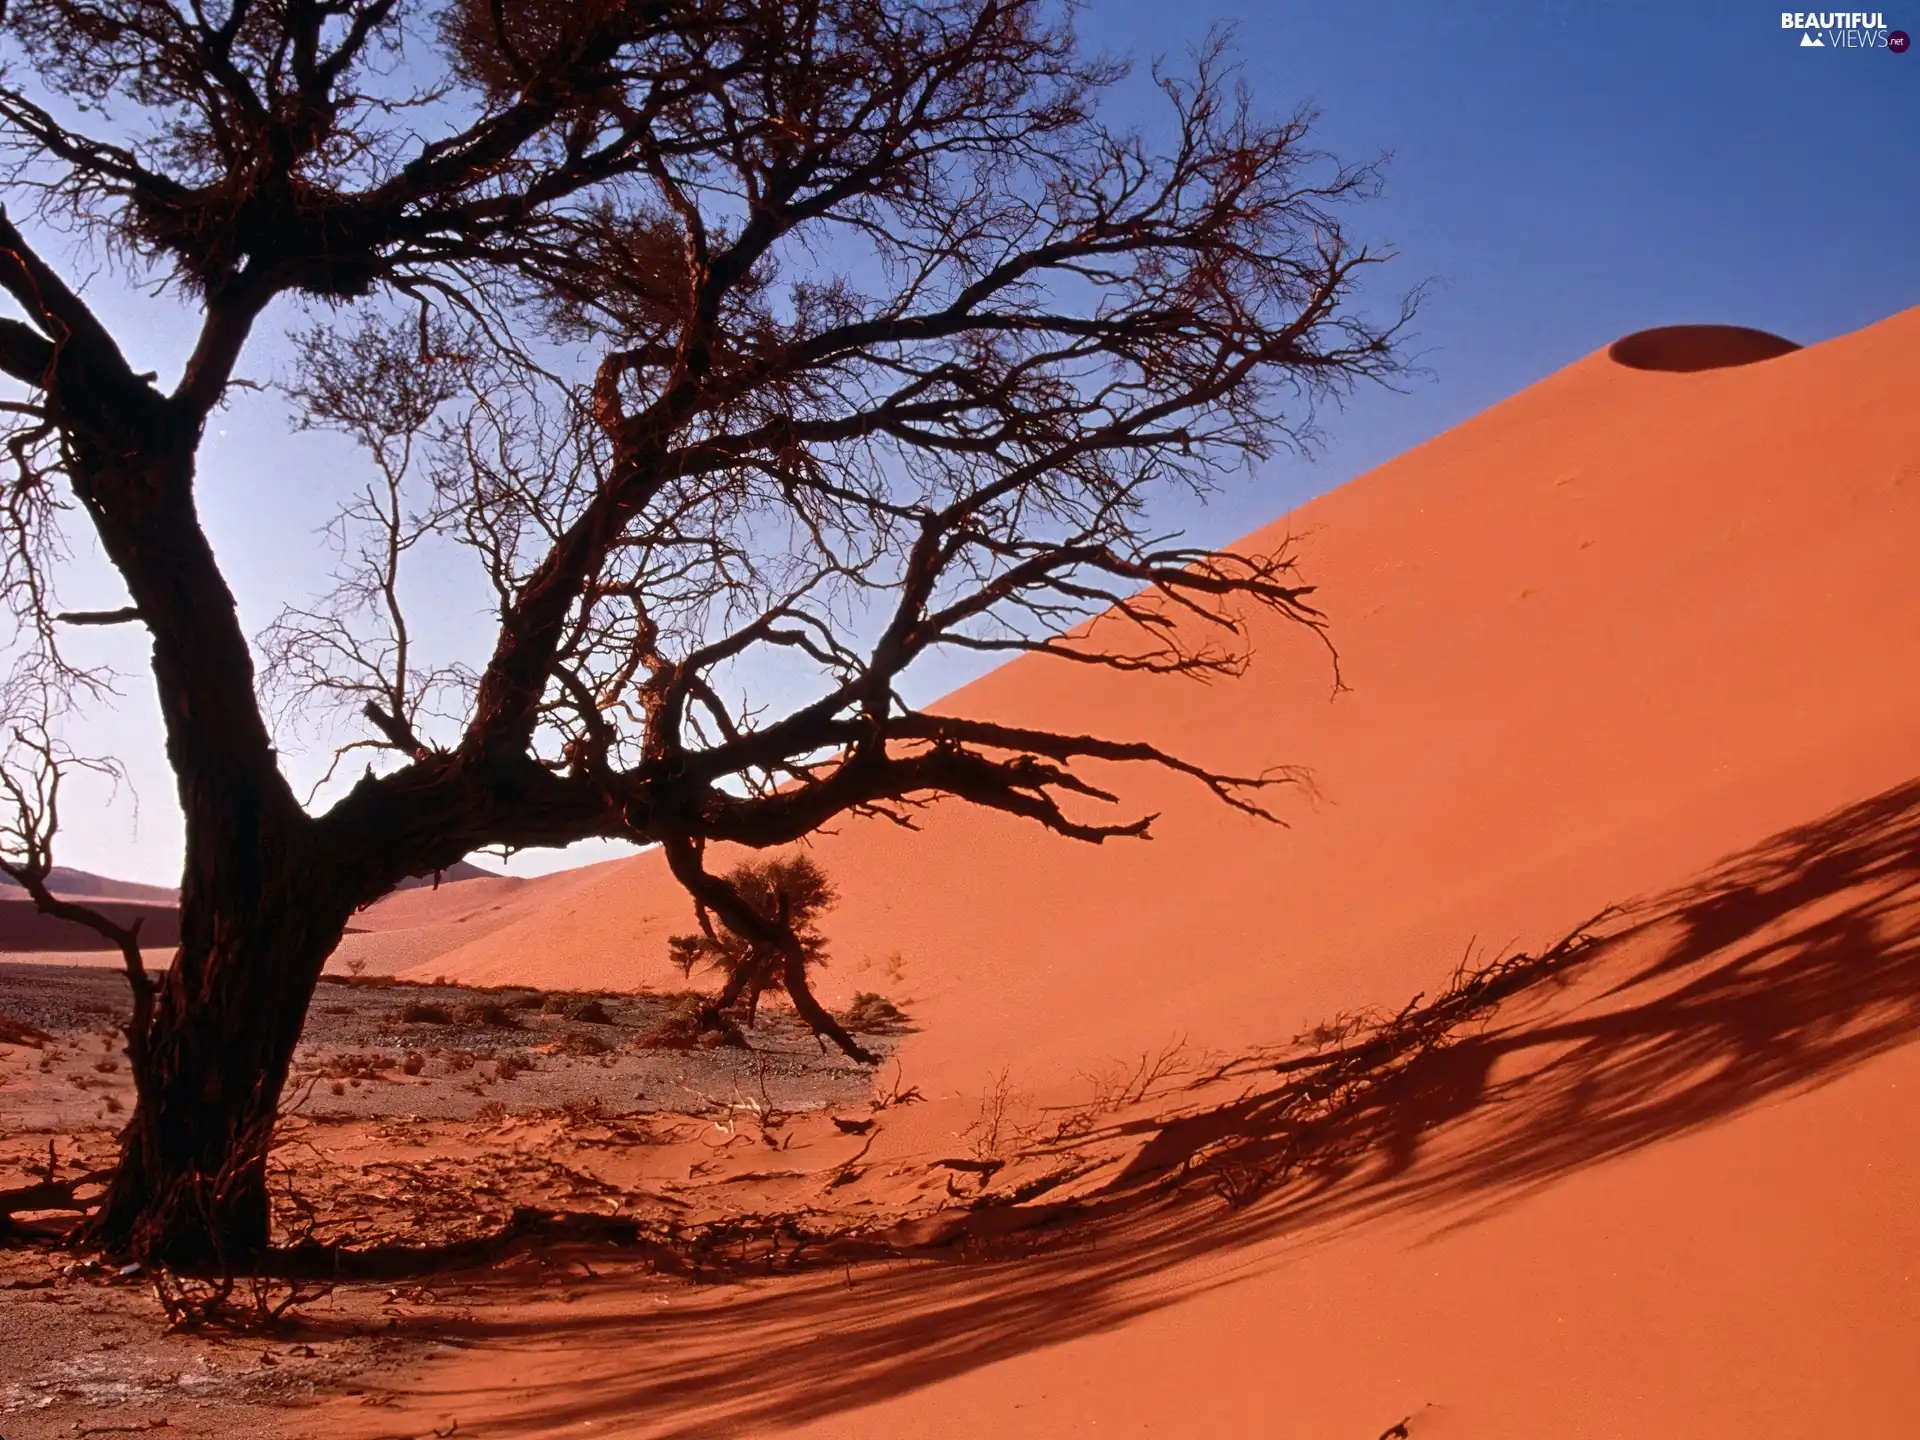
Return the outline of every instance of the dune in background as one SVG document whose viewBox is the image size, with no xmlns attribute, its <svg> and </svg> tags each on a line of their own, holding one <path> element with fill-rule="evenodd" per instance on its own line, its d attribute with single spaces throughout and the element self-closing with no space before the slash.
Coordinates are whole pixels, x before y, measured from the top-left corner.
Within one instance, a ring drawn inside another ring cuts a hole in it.
<svg viewBox="0 0 1920 1440">
<path fill-rule="evenodd" d="M 882 989 L 911 1001 L 924 1029 L 907 1048 L 916 1073 L 957 1089 L 1010 1062 L 1041 1087 L 1182 1033 L 1218 1047 L 1290 1034 L 1337 1010 L 1408 999 L 1478 943 L 1540 940 L 1606 905 L 1671 886 L 1739 846 L 1920 773 L 1920 584 L 1920 419 L 1907 399 L 1920 377 L 1920 311 L 1763 363 L 1689 373 L 1643 371 L 1594 355 L 1244 541 L 1253 550 L 1291 543 L 1330 620 L 1347 691 L 1334 697 L 1328 657 L 1310 634 L 1253 617 L 1254 667 L 1241 681 L 1210 684 L 1105 674 L 1026 657 L 955 693 L 944 708 L 1019 723 L 1150 740 L 1221 770 L 1307 766 L 1315 792 L 1273 792 L 1285 829 L 1229 812 L 1192 783 L 1138 769 L 1095 774 L 1123 795 L 1127 814 L 1158 812 L 1153 841 L 1082 846 L 1001 817 L 947 805 L 922 818 L 923 834 L 849 819 L 812 843 L 846 895 L 827 925 L 835 945 L 825 990 Z M 691 915 L 656 855 L 524 884 L 507 921 L 425 967 L 467 981 L 623 987 L 677 983 L 663 944 Z"/>
<path fill-rule="evenodd" d="M 948 698 L 954 712 L 1156 742 L 1221 770 L 1308 766 L 1314 787 L 1274 795 L 1285 829 L 1230 813 L 1190 785 L 1146 770 L 1095 774 L 1157 820 L 1153 842 L 1080 846 L 986 813 L 939 806 L 917 834 L 850 819 L 813 845 L 844 891 L 823 990 L 880 989 L 906 1004 L 920 1028 L 900 1049 L 901 1072 L 934 1100 L 899 1114 L 946 1146 L 997 1074 L 1031 1105 L 1084 1096 L 1088 1072 L 1179 1038 L 1218 1052 L 1286 1038 L 1331 1015 L 1435 993 L 1463 954 L 1546 944 L 1605 906 L 1644 902 L 1602 971 L 1521 1017 L 1496 1016 L 1485 1043 L 1402 1099 L 1405 1132 L 1354 1196 L 1244 1222 L 1224 1208 L 1146 1244 L 1107 1239 L 1065 1258 L 743 1293 L 675 1328 L 649 1305 L 500 1339 L 431 1372 L 432 1413 L 542 1416 L 499 1433 L 544 1434 L 591 1418 L 597 1434 L 1252 1435 L 1467 1437 L 1894 1435 L 1920 1400 L 1920 1231 L 1911 1218 L 1920 1183 L 1920 786 L 1920 310 L 1803 351 L 1691 328 L 1591 356 L 1246 540 L 1251 549 L 1292 544 L 1330 619 L 1347 691 L 1311 636 L 1255 617 L 1252 673 L 1211 686 L 1103 674 L 1022 658 Z M 437 953 L 415 973 L 575 987 L 675 985 L 663 943 L 690 915 L 655 855 L 518 886 L 477 938 Z M 787 1381 L 729 1356 L 779 1352 Z"/>
</svg>

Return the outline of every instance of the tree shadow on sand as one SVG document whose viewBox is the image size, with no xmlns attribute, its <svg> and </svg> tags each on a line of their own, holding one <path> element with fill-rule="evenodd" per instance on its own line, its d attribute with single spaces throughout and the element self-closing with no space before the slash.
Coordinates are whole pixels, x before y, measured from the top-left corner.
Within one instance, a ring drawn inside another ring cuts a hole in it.
<svg viewBox="0 0 1920 1440">
<path fill-rule="evenodd" d="M 1282 1235 L 1302 1238 L 1393 1214 L 1444 1227 L 1470 1222 L 1576 1170 L 1828 1082 L 1920 1034 L 1920 780 L 1771 838 L 1729 859 L 1686 888 L 1621 910 L 1601 933 L 1462 973 L 1438 1001 L 1320 1036 L 1316 1047 L 1247 1057 L 1211 1078 L 1233 1088 L 1228 1103 L 1208 1104 L 1203 1084 L 1185 1109 L 1112 1127 L 1136 1143 L 1130 1160 L 1099 1195 L 1058 1215 L 1075 1223 L 1003 1260 L 984 1242 L 957 1263 L 875 1265 L 725 1289 L 725 1300 L 678 1288 L 673 1305 L 600 1303 L 580 1315 L 488 1316 L 432 1329 L 457 1343 L 535 1344 L 555 1361 L 542 1388 L 443 1394 L 441 1406 L 482 1411 L 501 1433 L 548 1433 L 588 1418 L 628 1413 L 664 1437 L 754 1433 L 872 1403 L 1001 1359 L 1102 1330 L 1222 1283 L 1223 1266 L 1179 1267 Z"/>
</svg>

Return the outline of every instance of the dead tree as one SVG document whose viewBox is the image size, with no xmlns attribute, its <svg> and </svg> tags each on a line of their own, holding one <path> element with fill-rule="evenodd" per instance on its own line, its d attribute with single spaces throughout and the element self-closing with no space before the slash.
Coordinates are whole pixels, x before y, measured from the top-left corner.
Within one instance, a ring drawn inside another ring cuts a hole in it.
<svg viewBox="0 0 1920 1440">
<path fill-rule="evenodd" d="M 182 1266 L 243 1263 L 269 1242 L 262 1147 L 318 975 L 355 908 L 473 851 L 610 837 L 658 845 L 698 903 L 736 933 L 778 948 L 797 943 L 701 863 L 708 842 L 781 846 L 848 812 L 910 815 L 938 797 L 994 808 L 1086 842 L 1146 835 L 1147 819 L 1104 817 L 1087 761 L 1170 766 L 1245 812 L 1284 774 L 1226 776 L 1121 736 L 1059 734 L 914 707 L 901 680 L 929 652 L 1046 653 L 1069 663 L 1217 677 L 1237 671 L 1250 607 L 1320 624 L 1287 555 L 1219 553 L 1155 535 L 1149 504 L 1161 491 L 1200 489 L 1305 432 L 1315 400 L 1392 369 L 1402 308 L 1375 324 L 1354 311 L 1354 285 L 1376 256 L 1345 238 L 1341 213 L 1375 178 L 1312 151 L 1305 117 L 1262 119 L 1216 43 L 1158 81 L 1165 122 L 1135 133 L 1103 119 L 1123 68 L 1085 55 L 1057 5 L 1017 0 L 11 0 L 0 89 L 7 211 L 0 218 L 0 374 L 10 377 L 5 582 L 31 675 L 71 685 L 52 599 L 55 510 L 74 503 L 127 587 L 125 606 L 75 619 L 143 626 L 186 831 L 179 948 L 134 1042 L 142 1092 L 94 1236 L 109 1250 Z M 292 298 L 322 316 L 288 396 L 308 424 L 344 430 L 368 450 L 370 482 L 342 512 L 342 586 L 250 639 L 195 508 L 196 453 L 269 307 Z M 140 374 L 63 259 L 62 229 L 194 306 L 200 330 L 177 375 Z M 491 652 L 425 664 L 401 614 L 399 570 L 423 546 L 466 547 L 499 597 Z M 284 770 L 266 695 L 295 718 L 332 703 L 360 717 L 366 774 L 303 797 Z M 803 699 L 772 712 L 758 680 L 770 658 L 814 676 Z"/>
</svg>

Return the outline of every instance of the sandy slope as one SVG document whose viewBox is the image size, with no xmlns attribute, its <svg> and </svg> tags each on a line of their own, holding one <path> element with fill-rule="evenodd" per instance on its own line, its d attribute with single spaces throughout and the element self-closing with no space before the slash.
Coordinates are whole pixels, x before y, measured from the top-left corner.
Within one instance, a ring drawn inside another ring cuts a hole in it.
<svg viewBox="0 0 1920 1440">
<path fill-rule="evenodd" d="M 1682 988 L 1635 1009 L 1660 1023 L 1548 1029 L 1531 1054 L 1551 1082 L 1556 1054 L 1619 1045 L 1531 1134 L 1559 1163 L 1497 1168 L 1499 1107 L 1461 1102 L 1438 1166 L 1475 1192 L 1469 1214 L 1414 1185 L 1365 1215 L 1245 1233 L 1171 1257 L 1112 1258 L 1092 1304 L 1068 1261 L 998 1329 L 990 1275 L 901 1290 L 885 1310 L 766 1301 L 768 1336 L 808 1339 L 820 1366 L 866 1364 L 876 1378 L 825 1409 L 796 1403 L 735 1424 L 632 1403 L 589 1412 L 597 1433 L 767 1434 L 806 1420 L 820 1436 L 1150 1434 L 1374 1435 L 1409 1413 L 1414 1436 L 1893 1435 L 1920 1397 L 1920 1258 L 1915 949 L 1920 747 L 1920 310 L 1851 336 L 1740 368 L 1671 373 L 1590 357 L 1251 538 L 1254 548 L 1293 538 L 1334 624 L 1349 692 L 1330 700 L 1327 664 L 1307 638 L 1264 625 L 1247 679 L 1210 688 L 1015 662 L 950 698 L 954 711 L 1155 740 L 1217 766 L 1307 765 L 1320 794 L 1283 799 L 1290 829 L 1260 826 L 1156 774 L 1119 776 L 1130 809 L 1162 812 L 1155 843 L 1081 848 L 978 813 L 935 813 L 922 836 L 851 822 L 817 846 L 844 889 L 830 992 L 873 987 L 907 1000 L 924 1029 L 902 1048 L 907 1075 L 934 1094 L 974 1096 L 997 1070 L 1035 1101 L 1073 1093 L 1078 1074 L 1182 1034 L 1214 1050 L 1285 1037 L 1327 1014 L 1431 989 L 1469 945 L 1545 941 L 1604 905 L 1690 886 L 1725 856 L 1876 795 L 1683 911 L 1681 940 L 1625 959 Z M 652 857 L 619 863 L 424 968 L 455 977 L 562 985 L 670 984 L 659 951 L 686 911 Z M 585 1329 L 506 1368 L 492 1351 L 439 1372 L 439 1397 L 545 1378 L 614 1395 L 632 1354 Z M 1642 1072 L 1712 1105 L 1669 1106 Z M 1597 1128 L 1613 1140 L 1590 1149 L 1548 1143 Z M 1888 889 L 1899 903 L 1856 905 L 1861 885 Z M 875 1355 L 893 1314 L 901 1360 Z M 1660 1068 L 1698 1054 L 1704 1076 Z M 1826 1044 L 1867 1025 L 1872 1045 Z M 699 1327 L 657 1337 L 699 1346 Z"/>
<path fill-rule="evenodd" d="M 1286 830 L 1232 815 L 1191 785 L 1141 772 L 1117 776 L 1130 811 L 1162 811 L 1154 842 L 1081 847 L 995 817 L 957 811 L 932 817 L 922 837 L 851 821 L 815 843 L 848 897 L 830 925 L 837 948 L 828 988 L 883 988 L 914 999 L 929 1027 L 910 1049 L 925 1074 L 959 1085 L 1013 1062 L 1038 1085 L 1184 1032 L 1215 1046 L 1288 1032 L 1334 1009 L 1411 995 L 1469 943 L 1541 937 L 1605 904 L 1673 883 L 1734 847 L 1920 771 L 1920 667 L 1907 663 L 1920 641 L 1920 418 L 1906 398 L 1920 379 L 1920 311 L 1853 336 L 1758 365 L 1693 374 L 1634 372 L 1595 355 L 1247 540 L 1268 548 L 1292 536 L 1331 616 L 1349 692 L 1331 700 L 1329 665 L 1312 640 L 1268 624 L 1258 629 L 1253 673 L 1231 686 L 1109 677 L 1026 659 L 950 697 L 953 711 L 1152 739 L 1220 767 L 1309 766 L 1320 797 L 1280 796 Z M 432 961 L 436 974 L 569 985 L 668 983 L 662 939 L 687 924 L 687 906 L 652 856 L 596 867 L 552 905 Z M 883 973 L 897 953 L 905 981 Z"/>
</svg>

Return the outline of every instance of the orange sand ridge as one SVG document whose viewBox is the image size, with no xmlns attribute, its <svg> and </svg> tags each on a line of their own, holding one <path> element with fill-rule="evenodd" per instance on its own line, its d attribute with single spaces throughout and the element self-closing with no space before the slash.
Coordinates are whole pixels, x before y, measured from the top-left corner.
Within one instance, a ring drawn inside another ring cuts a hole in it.
<svg viewBox="0 0 1920 1440">
<path fill-rule="evenodd" d="M 1480 1077 L 1430 1145 L 1412 1137 L 1389 1186 L 1347 1209 L 1036 1263 L 878 1276 L 856 1300 L 817 1286 L 747 1287 L 685 1301 L 627 1297 L 435 1367 L 412 1403 L 475 1434 L 1164 1435 L 1374 1436 L 1406 1416 L 1411 1436 L 1895 1435 L 1920 1398 L 1920 1117 L 1920 945 L 1920 419 L 1920 309 L 1838 340 L 1727 369 L 1640 368 L 1595 354 L 1246 540 L 1255 549 L 1293 539 L 1341 650 L 1343 695 L 1312 637 L 1255 620 L 1255 666 L 1243 681 L 1205 686 L 1018 660 L 948 698 L 953 712 L 1155 742 L 1222 770 L 1305 765 L 1317 792 L 1280 797 L 1286 829 L 1231 814 L 1192 785 L 1140 770 L 1105 775 L 1134 812 L 1159 812 L 1154 842 L 1082 847 L 995 816 L 944 806 L 916 834 L 848 820 L 814 846 L 846 896 L 831 920 L 827 998 L 878 989 L 906 1005 L 920 1029 L 900 1050 L 903 1075 L 935 1098 L 915 1123 L 953 1128 L 1001 1072 L 1031 1108 L 1083 1095 L 1086 1073 L 1182 1037 L 1214 1052 L 1281 1040 L 1332 1014 L 1433 992 L 1469 946 L 1541 945 L 1609 904 L 1680 895 L 1559 1015 Z M 376 906 L 370 947 L 438 925 L 418 975 L 579 988 L 682 984 L 663 951 L 689 910 L 655 856 L 515 886 L 473 939 L 443 946 L 462 884 Z M 761 1398 L 722 1384 L 742 1344 L 768 1345 Z"/>
</svg>

